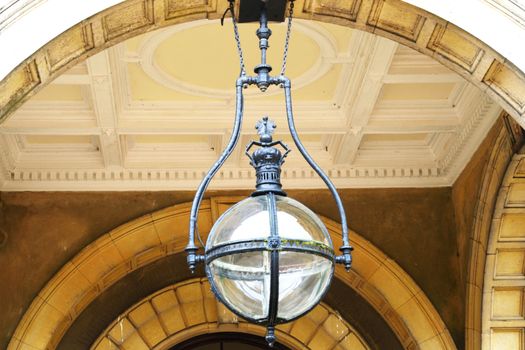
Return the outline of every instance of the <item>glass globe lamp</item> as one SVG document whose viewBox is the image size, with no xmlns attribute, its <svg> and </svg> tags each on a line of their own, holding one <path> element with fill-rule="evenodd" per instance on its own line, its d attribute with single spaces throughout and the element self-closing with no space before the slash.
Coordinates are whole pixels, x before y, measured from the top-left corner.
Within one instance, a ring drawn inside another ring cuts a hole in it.
<svg viewBox="0 0 525 350">
<path fill-rule="evenodd" d="M 271 192 L 245 199 L 229 209 L 217 220 L 210 233 L 206 246 L 206 272 L 214 293 L 229 309 L 241 317 L 255 323 L 272 325 L 290 321 L 306 313 L 318 303 L 328 289 L 334 270 L 334 255 L 332 243 L 326 227 L 314 213 L 298 201 Z"/>
<path fill-rule="evenodd" d="M 207 276 L 215 296 L 235 314 L 251 322 L 265 325 L 267 329 L 266 339 L 271 347 L 275 341 L 275 326 L 295 319 L 305 314 L 318 304 L 328 289 L 334 272 L 335 263 L 343 263 L 348 270 L 351 262 L 351 247 L 345 243 L 348 234 L 343 231 L 343 245 L 340 249 L 343 254 L 335 256 L 331 238 L 324 224 L 311 210 L 297 201 L 287 197 L 280 182 L 281 166 L 290 150 L 285 144 L 271 138 L 276 125 L 265 117 L 255 125 L 261 138 L 249 144 L 245 152 L 256 172 L 256 186 L 252 196 L 231 207 L 216 221 L 208 237 L 204 255 L 196 254 L 197 248 L 193 242 L 198 204 L 203 192 L 198 192 L 192 208 L 189 243 L 187 248 L 189 268 L 194 270 L 196 263 L 204 261 Z M 249 153 L 253 146 L 258 147 L 253 153 Z"/>
</svg>

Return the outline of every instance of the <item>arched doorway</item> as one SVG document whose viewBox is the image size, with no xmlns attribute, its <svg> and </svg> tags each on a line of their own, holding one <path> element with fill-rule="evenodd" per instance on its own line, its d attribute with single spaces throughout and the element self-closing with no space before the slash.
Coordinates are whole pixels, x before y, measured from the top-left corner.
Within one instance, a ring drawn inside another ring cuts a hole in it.
<svg viewBox="0 0 525 350">
<path fill-rule="evenodd" d="M 198 346 L 220 347 L 223 342 L 233 349 L 241 344 L 247 344 L 257 348 L 267 349 L 268 346 L 264 338 L 264 327 L 250 324 L 237 317 L 216 301 L 209 291 L 209 285 L 206 279 L 192 278 L 155 292 L 132 306 L 109 324 L 91 346 L 91 350 L 129 349 L 187 349 Z M 370 348 L 366 341 L 339 313 L 323 302 L 302 320 L 279 326 L 277 330 L 279 342 L 278 348 L 300 350 L 328 348 L 359 350 L 369 350 Z M 399 344 L 385 342 L 382 346 L 395 347 Z"/>
<path fill-rule="evenodd" d="M 155 289 L 156 274 L 185 279 L 189 272 L 181 267 L 185 258 L 178 253 L 182 251 L 186 242 L 185 225 L 189 217 L 190 203 L 174 206 L 132 221 L 108 233 L 89 245 L 71 262 L 65 265 L 39 294 L 20 323 L 8 348 L 15 349 L 28 345 L 38 349 L 54 348 L 62 344 L 63 337 L 70 333 L 78 335 L 71 339 L 82 340 L 90 330 L 95 330 L 96 335 L 100 334 L 93 326 L 104 317 L 117 320 L 117 315 L 111 316 L 108 310 L 130 307 L 122 293 L 128 294 L 142 291 L 147 296 L 151 288 Z M 353 243 L 356 248 L 355 265 L 350 273 L 338 268 L 334 285 L 350 289 L 335 297 L 333 305 L 343 305 L 342 301 L 349 300 L 351 290 L 358 296 L 366 301 L 368 309 L 362 311 L 362 315 L 372 315 L 376 312 L 403 348 L 430 346 L 434 349 L 455 349 L 454 344 L 445 325 L 432 305 L 410 277 L 396 264 L 370 243 L 353 232 Z M 199 222 L 200 232 L 206 235 L 217 216 L 239 198 L 220 197 L 203 203 L 200 210 Z M 336 244 L 340 240 L 339 225 L 327 219 L 323 219 Z M 379 329 L 367 330 L 365 326 L 359 332 L 368 332 L 371 341 L 380 334 Z M 125 279 L 137 280 L 133 289 L 126 287 Z M 99 310 L 87 317 L 83 310 L 93 307 Z M 107 303 L 107 293 L 113 293 L 111 309 Z M 389 341 L 387 336 L 381 335 L 377 341 Z M 188 291 L 189 295 L 198 296 L 195 292 Z M 372 278 L 375 272 L 381 279 Z M 149 282 L 138 282 L 146 277 Z M 360 319 L 356 313 L 355 317 L 355 323 Z M 305 337 L 311 335 L 306 329 Z M 387 277 L 390 283 L 383 283 Z M 82 319 L 82 323 L 76 323 L 78 319 Z M 257 335 L 257 328 L 252 329 Z M 208 330 L 206 325 L 203 332 Z"/>
</svg>

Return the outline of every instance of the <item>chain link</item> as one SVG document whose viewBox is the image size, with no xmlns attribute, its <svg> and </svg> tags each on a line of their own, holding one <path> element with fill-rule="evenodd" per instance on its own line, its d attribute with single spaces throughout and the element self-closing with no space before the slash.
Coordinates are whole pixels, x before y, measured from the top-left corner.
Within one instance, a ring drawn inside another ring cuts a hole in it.
<svg viewBox="0 0 525 350">
<path fill-rule="evenodd" d="M 287 64 L 287 60 L 289 47 L 289 42 L 291 31 L 292 22 L 294 5 L 294 0 L 290 0 L 288 22 L 286 35 L 285 40 L 285 44 L 284 48 L 282 65 L 280 75 L 284 76 Z"/>
<path fill-rule="evenodd" d="M 235 18 L 234 9 L 234 1 L 230 1 L 229 10 L 232 16 L 232 20 L 234 31 L 234 35 L 235 39 L 240 62 L 240 73 L 241 77 L 246 75 L 246 70 L 244 60 L 243 53 L 240 40 L 237 23 Z"/>
</svg>

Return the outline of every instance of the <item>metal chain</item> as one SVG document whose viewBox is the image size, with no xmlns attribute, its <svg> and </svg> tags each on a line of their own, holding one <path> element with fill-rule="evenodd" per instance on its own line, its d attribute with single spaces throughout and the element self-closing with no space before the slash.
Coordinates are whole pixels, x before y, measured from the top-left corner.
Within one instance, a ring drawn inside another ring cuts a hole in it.
<svg viewBox="0 0 525 350">
<path fill-rule="evenodd" d="M 282 66 L 280 74 L 282 76 L 284 76 L 286 68 L 287 63 L 287 59 L 289 46 L 289 42 L 291 31 L 292 22 L 294 5 L 294 0 L 290 0 L 288 22 L 286 35 L 285 40 L 285 44 L 284 48 Z"/>
<path fill-rule="evenodd" d="M 231 0 L 229 2 L 229 10 L 232 16 L 232 20 L 234 31 L 234 35 L 240 62 L 240 75 L 242 76 L 246 75 L 246 70 L 244 60 L 243 53 L 240 40 L 237 23 L 235 18 L 234 9 L 234 2 L 235 1 Z"/>
</svg>

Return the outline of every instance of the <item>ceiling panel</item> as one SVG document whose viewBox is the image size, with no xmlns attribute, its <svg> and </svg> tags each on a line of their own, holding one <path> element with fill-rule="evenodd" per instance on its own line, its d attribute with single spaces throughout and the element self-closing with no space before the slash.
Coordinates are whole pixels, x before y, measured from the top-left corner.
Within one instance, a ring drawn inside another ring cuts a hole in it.
<svg viewBox="0 0 525 350">
<path fill-rule="evenodd" d="M 83 86 L 79 85 L 64 85 L 52 84 L 47 86 L 39 92 L 34 96 L 32 98 L 33 101 L 50 101 L 55 102 L 59 101 L 68 102 L 80 102 L 84 101 L 85 94 Z"/>
<path fill-rule="evenodd" d="M 234 84 L 240 70 L 230 22 L 221 27 L 218 21 L 203 20 L 177 25 L 138 36 L 98 54 L 67 71 L 17 111 L 14 117 L 0 127 L 0 145 L 5 150 L 1 163 L 5 188 L 46 190 L 63 189 L 194 189 L 228 142 L 235 109 Z M 337 187 L 448 186 L 452 184 L 502 110 L 489 97 L 432 59 L 413 50 L 372 34 L 338 26 L 308 21 L 294 20 L 287 72 L 292 78 L 293 101 L 297 127 L 308 151 L 333 178 Z M 239 144 L 212 185 L 218 188 L 253 188 L 254 180 L 243 148 L 257 136 L 253 126 L 265 114 L 278 123 L 275 139 L 280 138 L 292 148 L 283 169 L 283 181 L 290 187 L 320 187 L 324 186 L 304 161 L 287 132 L 282 88 L 273 87 L 263 94 L 254 88 L 245 90 L 245 119 Z M 258 60 L 258 43 L 255 36 L 256 24 L 241 24 L 240 31 L 248 75 Z M 277 73 L 280 68 L 285 24 L 271 24 L 273 34 L 270 39 L 269 62 Z"/>
<path fill-rule="evenodd" d="M 396 84 L 384 84 L 381 90 L 379 101 L 398 100 L 447 100 L 453 91 L 455 84 L 453 83 L 400 83 Z"/>
</svg>

